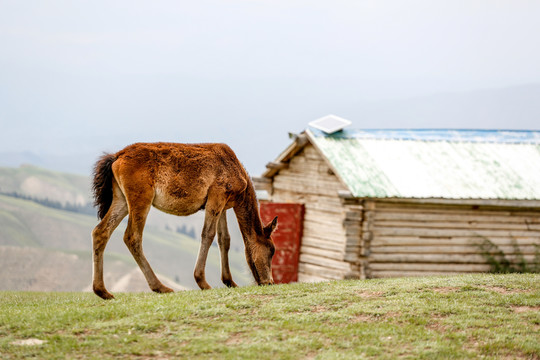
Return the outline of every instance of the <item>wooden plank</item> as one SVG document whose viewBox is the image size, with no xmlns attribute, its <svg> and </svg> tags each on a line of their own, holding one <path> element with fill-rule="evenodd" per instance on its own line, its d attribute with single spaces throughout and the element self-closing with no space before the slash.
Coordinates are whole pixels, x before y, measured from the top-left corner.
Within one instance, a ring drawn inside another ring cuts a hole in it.
<svg viewBox="0 0 540 360">
<path fill-rule="evenodd" d="M 326 224 L 333 227 L 341 227 L 343 220 L 343 214 L 330 213 L 325 211 L 313 209 L 314 208 L 307 208 L 305 212 L 304 218 L 310 221 L 315 221 Z"/>
<path fill-rule="evenodd" d="M 304 231 L 307 233 L 317 233 L 329 235 L 331 236 L 328 238 L 345 237 L 345 229 L 339 224 L 321 221 L 312 220 L 306 218 L 304 221 Z M 327 235 L 323 237 L 328 237 Z"/>
<path fill-rule="evenodd" d="M 441 237 L 452 237 L 456 236 L 463 237 L 467 236 L 472 237 L 488 237 L 486 238 L 501 236 L 503 235 L 507 237 L 540 237 L 540 231 L 525 231 L 511 230 L 502 232 L 500 231 L 494 231 L 478 229 L 436 229 L 414 228 L 385 228 L 375 227 L 373 231 L 375 236 L 406 236 Z"/>
<path fill-rule="evenodd" d="M 343 261 L 344 255 L 344 249 L 337 250 L 322 249 L 317 247 L 311 246 L 303 242 L 301 249 L 302 254 L 310 255 L 333 260 L 339 261 Z"/>
<path fill-rule="evenodd" d="M 317 186 L 311 185 L 307 185 L 303 183 L 296 182 L 290 181 L 285 181 L 277 180 L 277 176 L 273 186 L 274 192 L 280 191 L 282 190 L 295 192 L 300 193 L 318 195 L 337 196 L 337 189 L 323 185 Z"/>
<path fill-rule="evenodd" d="M 540 224 L 540 212 L 537 217 L 527 215 L 523 215 L 518 213 L 510 214 L 511 213 L 504 214 L 500 212 L 493 212 L 480 214 L 478 213 L 469 213 L 450 211 L 444 212 L 440 211 L 438 212 L 428 211 L 412 213 L 414 212 L 403 212 L 398 209 L 394 211 L 375 211 L 375 220 L 379 222 L 394 221 L 423 221 L 446 222 L 452 223 L 455 222 L 467 222 L 471 221 L 480 222 L 497 222 L 522 223 L 534 225 Z"/>
<path fill-rule="evenodd" d="M 478 254 L 382 254 L 372 253 L 369 257 L 370 263 L 381 262 L 388 262 L 395 263 L 404 262 L 435 263 L 485 263 L 484 258 Z"/>
<path fill-rule="evenodd" d="M 464 273 L 458 272 L 449 272 L 445 271 L 441 272 L 429 271 L 430 272 L 418 271 L 371 271 L 371 278 L 389 278 L 412 277 L 435 276 L 440 276 L 459 275 Z"/>
<path fill-rule="evenodd" d="M 393 246 L 423 245 L 427 246 L 434 245 L 473 245 L 481 243 L 484 239 L 480 237 L 454 237 L 428 238 L 424 237 L 422 238 L 415 236 L 404 236 L 398 237 L 388 236 L 386 237 L 380 236 L 372 240 L 371 245 L 372 247 Z M 533 245 L 535 244 L 540 245 L 540 239 L 535 237 L 527 237 L 513 238 L 500 236 L 502 237 L 491 237 L 489 240 L 498 246 L 512 245 L 513 240 L 515 240 L 519 246 L 526 245 Z"/>
<path fill-rule="evenodd" d="M 378 201 L 390 204 L 394 203 L 416 205 L 439 205 L 443 204 L 449 206 L 462 206 L 464 205 L 490 207 L 509 207 L 531 209 L 535 209 L 540 208 L 540 200 L 514 200 L 482 199 L 403 199 L 393 199 L 389 198 L 387 199 L 378 199 Z"/>
<path fill-rule="evenodd" d="M 320 277 L 326 280 L 334 280 L 343 279 L 347 271 L 333 269 L 315 264 L 307 263 L 302 263 L 302 261 L 299 265 L 299 278 L 304 275 Z"/>
<path fill-rule="evenodd" d="M 301 250 L 300 257 L 300 263 L 306 263 L 319 266 L 323 266 L 329 268 L 337 270 L 350 271 L 350 263 L 340 260 L 336 260 L 324 257 L 308 254 L 301 252 L 304 250 Z"/>
<path fill-rule="evenodd" d="M 313 160 L 304 158 L 295 158 L 294 161 L 290 161 L 287 171 L 280 172 L 280 174 L 291 174 L 293 173 L 303 175 L 309 175 L 317 174 L 322 177 L 331 178 L 335 179 L 335 181 L 339 181 L 332 173 L 329 169 L 328 165 L 323 162 Z"/>
<path fill-rule="evenodd" d="M 302 196 L 307 200 L 307 202 L 306 206 L 311 206 L 317 209 L 318 205 L 323 204 L 333 209 L 338 207 L 340 212 L 344 212 L 341 204 L 337 198 L 338 197 L 332 196 L 324 196 L 319 194 L 317 195 L 311 195 L 307 194 Z"/>
<path fill-rule="evenodd" d="M 306 159 L 298 159 L 298 161 L 294 161 L 290 163 L 288 168 L 281 171 L 277 176 L 284 175 L 293 175 L 305 177 L 311 177 L 315 176 L 322 179 L 325 179 L 340 183 L 342 182 L 334 175 L 332 171 L 329 171 L 329 168 L 327 164 L 323 162 Z"/>
<path fill-rule="evenodd" d="M 387 212 L 414 213 L 452 213 L 460 215 L 484 215 L 497 214 L 507 216 L 511 216 L 518 213 L 521 216 L 527 216 L 538 217 L 540 213 L 540 207 L 535 209 L 527 208 L 526 209 L 520 208 L 504 207 L 506 206 L 485 208 L 481 207 L 477 208 L 473 205 L 450 205 L 438 204 L 424 205 L 411 203 L 407 204 L 386 203 L 386 202 L 377 201 L 377 212 Z"/>
<path fill-rule="evenodd" d="M 338 215 L 342 216 L 343 211 L 341 207 L 337 205 L 332 204 L 329 202 L 324 202 L 322 197 L 319 199 L 315 198 L 309 199 L 304 199 L 305 203 L 305 207 L 306 211 L 320 211 L 326 213 L 330 215 Z"/>
<path fill-rule="evenodd" d="M 308 228 L 304 228 L 302 242 L 304 238 L 310 240 L 308 239 L 313 239 L 313 241 L 317 241 L 321 243 L 326 243 L 328 247 L 333 246 L 336 248 L 342 248 L 346 245 L 346 240 L 345 235 L 338 236 L 334 233 L 330 232 L 321 232 L 313 231 L 313 229 Z"/>
<path fill-rule="evenodd" d="M 506 222 L 503 220 L 497 223 L 495 220 L 488 222 L 481 222 L 470 219 L 465 222 L 440 222 L 423 220 L 417 219 L 419 220 L 399 221 L 375 221 L 375 226 L 378 227 L 390 228 L 391 227 L 398 228 L 402 227 L 415 228 L 444 229 L 464 229 L 487 230 L 510 230 L 533 231 L 540 231 L 540 224 L 528 224 L 524 222 Z"/>
<path fill-rule="evenodd" d="M 309 180 L 307 179 L 314 178 L 319 178 L 334 182 L 339 181 L 327 174 L 321 174 L 318 168 L 321 165 L 317 164 L 298 164 L 293 162 L 289 166 L 289 168 L 281 170 L 274 178 L 281 177 L 293 177 Z"/>
<path fill-rule="evenodd" d="M 450 264 L 428 263 L 374 263 L 369 265 L 372 271 L 388 270 L 419 271 L 434 271 L 447 272 L 445 271 L 454 272 L 487 272 L 492 268 L 487 264 L 458 264 L 454 263 Z"/>
<path fill-rule="evenodd" d="M 324 278 L 316 275 L 298 272 L 298 282 L 305 282 L 309 283 L 318 282 L 328 281 L 329 280 L 328 278 Z"/>
<path fill-rule="evenodd" d="M 308 233 L 315 235 L 320 234 L 319 237 L 323 238 L 334 239 L 338 236 L 343 238 L 346 234 L 345 229 L 341 226 L 335 224 L 331 224 L 310 220 L 306 220 L 304 223 L 304 230 Z"/>
<path fill-rule="evenodd" d="M 281 170 L 280 173 L 274 177 L 274 181 L 280 177 L 280 181 L 293 179 L 300 180 L 306 182 L 312 182 L 316 180 L 322 182 L 328 183 L 334 185 L 339 185 L 340 183 L 337 178 L 327 175 L 321 174 L 313 168 L 312 171 L 297 172 L 290 169 Z"/>
<path fill-rule="evenodd" d="M 312 237 L 321 239 L 325 239 L 327 241 L 338 244 L 344 244 L 346 240 L 345 236 L 347 236 L 343 230 L 329 228 L 325 226 L 311 226 L 308 224 L 304 223 L 304 236 L 308 237 Z"/>
<path fill-rule="evenodd" d="M 337 191 L 343 189 L 343 185 L 337 182 L 332 179 L 325 179 L 320 177 L 308 176 L 300 176 L 296 174 L 286 175 L 281 173 L 274 177 L 274 187 L 282 184 L 301 185 L 310 189 L 317 189 L 326 188 L 335 191 L 335 196 L 337 196 Z"/>
<path fill-rule="evenodd" d="M 272 194 L 272 200 L 275 202 L 293 202 L 305 204 L 306 210 L 313 209 L 323 211 L 334 214 L 343 214 L 343 209 L 339 201 L 336 197 L 320 195 L 321 194 L 310 194 L 278 190 Z"/>
<path fill-rule="evenodd" d="M 389 246 L 379 247 L 371 245 L 370 249 L 372 254 L 478 254 L 481 252 L 478 246 L 472 245 L 465 246 L 455 245 L 434 245 L 428 246 L 424 245 L 412 246 Z M 536 250 L 535 246 L 520 246 L 519 251 L 525 255 L 534 255 Z M 509 255 L 515 254 L 515 250 L 513 246 L 499 246 L 500 250 Z"/>
<path fill-rule="evenodd" d="M 304 234 L 302 241 L 302 246 L 310 246 L 333 251 L 339 251 L 343 252 L 345 247 L 345 243 L 340 241 L 335 241 L 329 240 L 325 238 L 320 238 L 313 236 Z"/>
<path fill-rule="evenodd" d="M 280 171 L 280 173 L 276 175 L 274 179 L 279 177 L 288 178 L 293 177 L 305 181 L 314 180 L 318 180 L 329 183 L 338 185 L 342 183 L 335 177 L 335 176 L 320 172 L 316 167 L 320 166 L 315 164 L 315 168 L 310 165 L 308 171 L 308 167 L 306 164 L 306 170 L 302 170 L 297 168 L 297 167 L 285 169 Z"/>
<path fill-rule="evenodd" d="M 387 262 L 393 263 L 406 262 L 433 263 L 476 263 L 481 264 L 485 263 L 484 257 L 479 254 L 382 254 L 372 253 L 369 258 L 370 262 L 376 263 Z M 524 255 L 525 260 L 529 262 L 533 261 L 534 256 L 530 255 Z"/>
</svg>

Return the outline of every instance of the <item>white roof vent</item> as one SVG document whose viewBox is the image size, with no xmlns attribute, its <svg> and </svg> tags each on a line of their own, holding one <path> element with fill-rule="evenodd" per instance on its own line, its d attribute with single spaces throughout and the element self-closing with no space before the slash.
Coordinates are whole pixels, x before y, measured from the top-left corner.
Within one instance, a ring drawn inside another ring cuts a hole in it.
<svg viewBox="0 0 540 360">
<path fill-rule="evenodd" d="M 352 122 L 343 118 L 339 117 L 335 115 L 328 115 L 313 121 L 309 123 L 309 126 L 313 127 L 322 131 L 328 134 L 331 134 L 341 130 L 347 126 L 353 123 Z"/>
</svg>

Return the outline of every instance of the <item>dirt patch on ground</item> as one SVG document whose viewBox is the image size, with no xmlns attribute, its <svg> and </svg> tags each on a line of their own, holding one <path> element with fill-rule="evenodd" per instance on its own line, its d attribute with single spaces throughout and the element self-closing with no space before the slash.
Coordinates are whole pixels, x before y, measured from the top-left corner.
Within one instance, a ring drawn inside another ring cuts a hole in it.
<svg viewBox="0 0 540 360">
<path fill-rule="evenodd" d="M 374 298 L 383 297 L 381 296 L 385 293 L 381 292 L 375 292 L 363 291 L 359 291 L 355 294 L 362 298 Z"/>
<path fill-rule="evenodd" d="M 459 291 L 460 288 L 458 287 L 435 287 L 437 288 L 432 288 L 431 290 L 437 293 L 446 294 L 453 293 Z"/>
<path fill-rule="evenodd" d="M 229 336 L 225 343 L 227 345 L 237 345 L 242 343 L 245 341 L 244 334 L 240 332 L 236 333 L 234 333 Z"/>
<path fill-rule="evenodd" d="M 319 305 L 318 305 L 311 307 L 311 312 L 319 313 L 321 312 L 325 312 L 329 310 L 327 307 Z"/>
<path fill-rule="evenodd" d="M 517 313 L 535 312 L 539 312 L 540 310 L 540 306 L 513 306 L 512 309 Z"/>
<path fill-rule="evenodd" d="M 269 300 L 274 298 L 278 295 L 274 295 L 267 294 L 263 295 L 250 295 L 250 298 L 265 300 Z"/>
<path fill-rule="evenodd" d="M 427 330 L 428 329 L 439 333 L 446 333 L 450 331 L 450 327 L 446 325 L 439 322 L 433 322 L 426 325 Z"/>
<path fill-rule="evenodd" d="M 401 317 L 402 315 L 402 313 L 401 312 L 397 312 L 391 311 L 384 314 L 383 315 L 384 318 L 392 319 Z"/>
<path fill-rule="evenodd" d="M 368 314 L 359 314 L 354 317 L 351 320 L 352 323 L 369 323 L 374 322 L 378 319 L 376 317 Z"/>
<path fill-rule="evenodd" d="M 443 333 L 451 331 L 451 327 L 443 323 L 443 322 L 447 317 L 448 319 L 448 315 L 438 314 L 434 314 L 430 316 L 431 320 L 426 326 L 429 329 L 434 331 Z"/>
<path fill-rule="evenodd" d="M 483 289 L 487 290 L 501 294 L 511 294 L 526 293 L 531 292 L 531 290 L 525 289 L 510 289 L 502 287 L 494 286 L 482 286 Z"/>
<path fill-rule="evenodd" d="M 388 319 L 394 319 L 398 318 L 402 316 L 402 313 L 398 312 L 391 311 L 386 313 L 380 314 L 369 314 L 363 313 L 355 315 L 351 320 L 351 322 L 355 323 L 364 322 L 371 322 L 384 321 Z"/>
</svg>

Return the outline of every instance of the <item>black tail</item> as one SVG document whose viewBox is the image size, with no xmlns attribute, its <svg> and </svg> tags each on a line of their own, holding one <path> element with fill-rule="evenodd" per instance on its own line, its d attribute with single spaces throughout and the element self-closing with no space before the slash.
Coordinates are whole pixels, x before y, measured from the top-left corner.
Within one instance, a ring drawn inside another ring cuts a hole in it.
<svg viewBox="0 0 540 360">
<path fill-rule="evenodd" d="M 109 209 L 113 198 L 113 193 L 112 182 L 113 178 L 112 165 L 116 159 L 115 155 L 109 154 L 104 154 L 96 163 L 94 169 L 93 187 L 94 201 L 94 206 L 99 208 L 97 214 L 99 219 L 103 218 Z"/>
</svg>

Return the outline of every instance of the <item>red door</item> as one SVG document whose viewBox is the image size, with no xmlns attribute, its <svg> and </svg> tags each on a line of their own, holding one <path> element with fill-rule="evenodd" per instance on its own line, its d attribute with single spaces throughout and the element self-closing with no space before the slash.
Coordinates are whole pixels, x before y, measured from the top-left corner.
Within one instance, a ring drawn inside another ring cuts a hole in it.
<svg viewBox="0 0 540 360">
<path fill-rule="evenodd" d="M 260 206 L 261 219 L 265 225 L 278 215 L 278 228 L 273 232 L 272 238 L 276 247 L 276 251 L 272 263 L 272 274 L 275 283 L 285 283 L 296 282 L 298 279 L 298 268 L 300 248 L 300 244 L 302 236 L 304 207 L 302 204 L 262 202 L 261 201 Z"/>
</svg>

